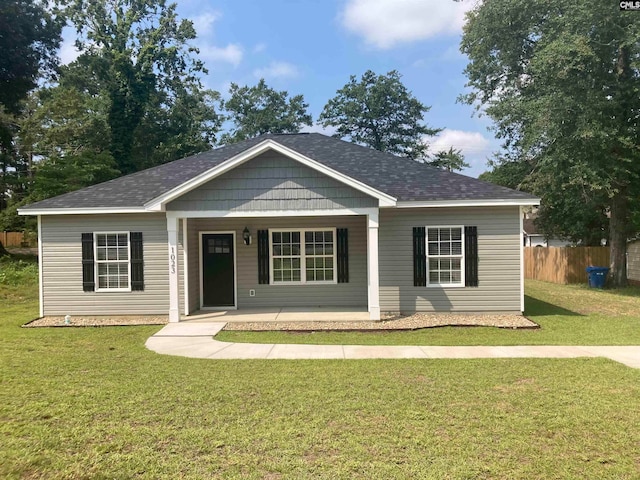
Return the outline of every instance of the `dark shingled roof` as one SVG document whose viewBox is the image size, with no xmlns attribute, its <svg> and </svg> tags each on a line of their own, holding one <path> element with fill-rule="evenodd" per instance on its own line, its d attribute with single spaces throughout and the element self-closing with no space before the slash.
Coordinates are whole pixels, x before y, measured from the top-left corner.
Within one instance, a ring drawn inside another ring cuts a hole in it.
<svg viewBox="0 0 640 480">
<path fill-rule="evenodd" d="M 267 139 L 271 139 L 303 155 L 402 201 L 494 200 L 529 200 L 537 198 L 531 195 L 458 174 L 445 171 L 410 160 L 316 133 L 301 134 L 265 135 L 198 154 L 92 186 L 25 206 L 21 210 L 72 208 L 115 208 L 142 207 L 144 204 Z"/>
</svg>

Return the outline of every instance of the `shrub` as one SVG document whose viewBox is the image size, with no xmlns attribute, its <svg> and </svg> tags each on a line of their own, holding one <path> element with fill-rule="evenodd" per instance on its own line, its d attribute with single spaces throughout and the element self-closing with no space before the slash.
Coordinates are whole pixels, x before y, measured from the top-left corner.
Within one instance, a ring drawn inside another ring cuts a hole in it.
<svg viewBox="0 0 640 480">
<path fill-rule="evenodd" d="M 0 285 L 19 286 L 37 283 L 38 279 L 38 265 L 35 257 L 30 259 L 16 258 L 11 255 L 0 258 Z"/>
</svg>

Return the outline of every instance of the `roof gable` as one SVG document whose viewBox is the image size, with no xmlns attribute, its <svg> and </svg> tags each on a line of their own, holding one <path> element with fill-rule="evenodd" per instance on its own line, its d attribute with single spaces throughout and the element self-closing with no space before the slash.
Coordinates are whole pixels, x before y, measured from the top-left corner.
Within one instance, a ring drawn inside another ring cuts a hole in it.
<svg viewBox="0 0 640 480">
<path fill-rule="evenodd" d="M 377 199 L 273 150 L 269 150 L 212 179 L 167 203 L 165 209 L 169 211 L 265 212 L 270 211 L 297 211 L 375 208 L 380 203 Z"/>
<path fill-rule="evenodd" d="M 366 184 L 301 154 L 294 150 L 284 146 L 270 138 L 268 138 L 193 178 L 153 199 L 144 205 L 147 210 L 154 211 L 161 211 L 165 209 L 166 204 L 192 190 L 262 154 L 268 151 L 275 151 L 285 156 L 372 197 L 378 199 L 380 206 L 394 206 L 397 200 L 389 195 L 375 189 Z"/>
</svg>

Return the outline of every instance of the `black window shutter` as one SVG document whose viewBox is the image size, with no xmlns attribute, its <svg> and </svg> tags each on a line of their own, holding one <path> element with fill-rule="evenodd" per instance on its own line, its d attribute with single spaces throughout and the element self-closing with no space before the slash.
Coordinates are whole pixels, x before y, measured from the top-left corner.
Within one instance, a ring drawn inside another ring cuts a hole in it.
<svg viewBox="0 0 640 480">
<path fill-rule="evenodd" d="M 478 287 L 478 254 L 477 231 L 477 226 L 465 226 L 465 286 L 472 287 Z"/>
<path fill-rule="evenodd" d="M 142 232 L 130 232 L 131 270 L 131 291 L 144 291 L 144 277 L 143 254 L 143 243 Z"/>
<path fill-rule="evenodd" d="M 269 235 L 268 230 L 258 230 L 258 284 L 269 284 Z"/>
<path fill-rule="evenodd" d="M 426 227 L 413 227 L 413 258 L 414 280 L 414 286 L 426 286 Z"/>
<path fill-rule="evenodd" d="M 349 281 L 348 249 L 348 228 L 339 228 L 336 230 L 337 242 L 337 283 L 348 283 Z"/>
<path fill-rule="evenodd" d="M 83 291 L 88 292 L 95 291 L 95 282 L 94 259 L 94 250 L 93 246 L 94 238 L 93 233 L 82 233 L 82 262 L 83 284 Z"/>
</svg>

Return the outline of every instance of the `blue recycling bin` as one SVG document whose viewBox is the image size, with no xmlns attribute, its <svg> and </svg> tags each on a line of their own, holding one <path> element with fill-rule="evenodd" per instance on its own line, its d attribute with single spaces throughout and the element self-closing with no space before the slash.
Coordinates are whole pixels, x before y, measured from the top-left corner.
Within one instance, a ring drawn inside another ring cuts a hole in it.
<svg viewBox="0 0 640 480">
<path fill-rule="evenodd" d="M 602 267 L 590 266 L 585 269 L 588 275 L 588 281 L 589 287 L 594 288 L 604 288 L 607 276 L 609 269 L 608 267 Z"/>
</svg>

